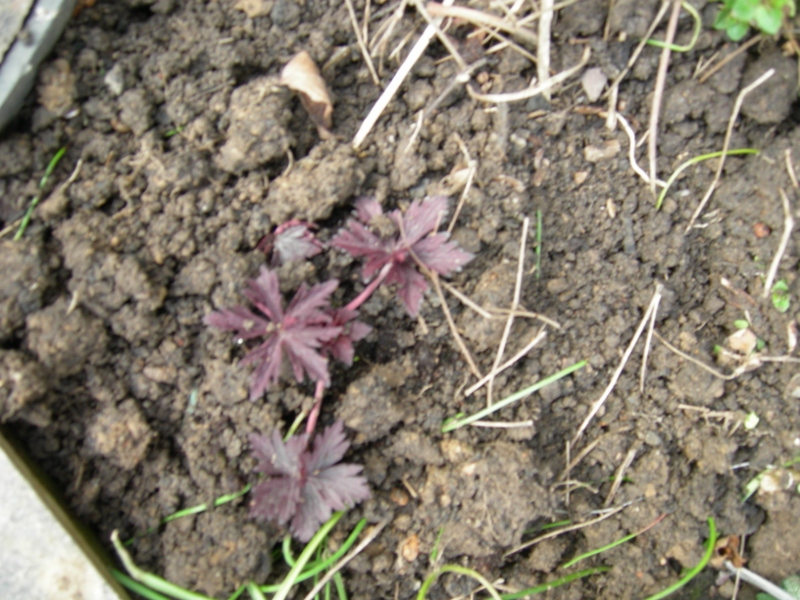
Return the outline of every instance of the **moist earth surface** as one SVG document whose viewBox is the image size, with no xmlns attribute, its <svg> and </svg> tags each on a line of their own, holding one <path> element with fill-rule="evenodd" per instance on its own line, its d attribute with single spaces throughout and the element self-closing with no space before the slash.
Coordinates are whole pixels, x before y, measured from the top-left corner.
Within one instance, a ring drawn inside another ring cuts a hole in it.
<svg viewBox="0 0 800 600">
<path fill-rule="evenodd" d="M 85 2 L 46 62 L 19 118 L 0 139 L 0 416 L 60 488 L 70 509 L 104 541 L 118 528 L 139 565 L 193 591 L 224 599 L 245 581 L 276 582 L 288 568 L 272 552 L 286 531 L 248 518 L 248 497 L 159 526 L 160 519 L 258 482 L 248 435 L 286 429 L 311 404 L 315 386 L 285 377 L 256 402 L 249 399 L 249 369 L 237 366 L 245 351 L 226 333 L 208 328 L 202 320 L 213 310 L 246 303 L 240 292 L 269 260 L 258 243 L 289 218 L 316 223 L 318 239 L 326 243 L 345 225 L 359 196 L 374 196 L 387 211 L 439 193 L 450 197 L 450 216 L 475 168 L 451 236 L 476 257 L 447 282 L 485 311 L 478 313 L 447 290 L 444 297 L 456 327 L 482 375 L 491 371 L 519 283 L 519 310 L 506 341 L 508 359 L 545 328 L 547 336 L 490 385 L 496 401 L 584 359 L 585 367 L 486 418 L 517 427 L 466 427 L 442 434 L 444 419 L 486 407 L 486 389 L 467 397 L 462 392 L 475 382 L 434 291 L 426 292 L 418 318 L 410 318 L 393 287 L 380 287 L 359 311 L 373 331 L 357 345 L 353 367 L 332 366 L 319 423 L 342 419 L 353 444 L 345 460 L 363 465 L 373 497 L 347 512 L 329 544 L 338 544 L 361 517 L 387 527 L 343 572 L 350 598 L 412 598 L 433 566 L 454 562 L 476 569 L 506 592 L 531 587 L 593 565 L 610 569 L 547 592 L 551 598 L 636 598 L 663 590 L 702 559 L 710 516 L 722 533 L 745 536 L 748 567 L 777 582 L 797 571 L 800 496 L 792 490 L 765 488 L 743 502 L 745 484 L 771 465 L 780 465 L 800 454 L 800 368 L 790 360 L 800 304 L 797 243 L 790 238 L 778 270 L 791 306 L 782 314 L 764 292 L 764 280 L 785 229 L 782 189 L 795 216 L 800 205 L 788 164 L 800 158 L 800 134 L 793 110 L 797 84 L 797 61 L 770 39 L 753 46 L 706 79 L 697 70 L 737 49 L 712 24 L 717 5 L 694 0 L 704 25 L 691 51 L 671 54 L 658 135 L 657 173 L 664 180 L 689 158 L 720 150 L 737 94 L 770 67 L 777 74 L 745 99 L 729 148 L 757 148 L 759 155 L 728 156 L 711 202 L 693 227 L 686 229 L 718 166 L 714 160 L 697 163 L 675 180 L 659 209 L 647 183 L 633 172 L 625 129 L 605 127 L 607 103 L 577 81 L 585 69 L 611 81 L 623 71 L 660 3 L 582 0 L 560 10 L 552 26 L 551 69 L 560 73 L 591 53 L 587 66 L 552 94 L 504 104 L 476 101 L 456 79 L 460 69 L 440 42 L 434 39 L 358 150 L 350 146 L 357 129 L 426 26 L 420 14 L 407 7 L 374 56 L 380 87 L 365 66 L 345 3 L 315 0 L 119 1 Z M 455 21 L 447 32 L 469 62 L 483 60 L 470 85 L 490 94 L 523 90 L 536 75 L 535 47 L 523 39 L 490 54 L 467 22 Z M 340 279 L 333 303 L 343 305 L 364 289 L 360 262 L 333 248 L 310 259 L 278 267 L 281 289 L 288 296 L 302 284 Z M 296 94 L 278 84 L 281 67 L 304 49 L 320 68 L 334 102 L 332 136 L 323 141 Z M 661 49 L 647 45 L 619 88 L 618 108 L 641 141 L 647 128 Z M 607 399 L 572 448 L 567 447 L 620 363 L 658 289 L 655 332 L 682 355 L 652 336 L 643 385 L 639 381 L 646 330 Z M 509 554 L 553 522 L 595 520 L 613 507 L 625 507 L 607 519 Z M 731 596 L 732 588 L 709 569 L 693 581 L 685 597 Z M 369 5 L 368 40 L 381 39 L 399 4 L 378 2 Z M 470 594 L 474 581 L 446 574 L 428 592 L 433 600 Z M 661 518 L 651 529 L 570 569 L 559 568 L 568 559 L 643 529 Z M 10 240 L 28 204 L 43 195 L 20 241 Z M 690 44 L 694 25 L 686 14 L 678 21 L 677 45 Z M 41 193 L 38 180 L 61 147 L 67 148 Z M 519 248 L 525 218 L 532 221 L 519 274 Z M 357 1 L 354 10 L 364 29 L 365 2 Z M 647 169 L 646 150 L 635 149 L 639 162 Z"/>
</svg>

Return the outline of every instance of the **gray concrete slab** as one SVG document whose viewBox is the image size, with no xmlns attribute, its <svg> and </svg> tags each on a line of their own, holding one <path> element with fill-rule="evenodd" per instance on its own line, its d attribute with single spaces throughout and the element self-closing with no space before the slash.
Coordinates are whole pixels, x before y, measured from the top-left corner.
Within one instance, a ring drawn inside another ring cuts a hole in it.
<svg viewBox="0 0 800 600">
<path fill-rule="evenodd" d="M 9 29 L 4 35 L 10 46 L 2 58 L 0 65 L 0 131 L 15 116 L 33 85 L 38 67 L 60 36 L 76 4 L 76 0 L 37 0 L 31 8 L 27 0 L 10 0 L 9 9 L 13 4 L 13 10 L 8 15 L 8 22 L 3 24 L 3 29 Z M 24 21 L 24 31 L 11 31 L 20 26 L 19 22 L 23 12 L 27 15 Z M 7 0 L 2 0 L 0 6 L 4 11 Z"/>
<path fill-rule="evenodd" d="M 128 598 L 110 577 L 107 568 L 97 556 L 74 523 L 28 467 L 0 430 L 0 596 L 5 600 L 61 600 L 65 599 L 84 600 L 121 600 Z"/>
</svg>

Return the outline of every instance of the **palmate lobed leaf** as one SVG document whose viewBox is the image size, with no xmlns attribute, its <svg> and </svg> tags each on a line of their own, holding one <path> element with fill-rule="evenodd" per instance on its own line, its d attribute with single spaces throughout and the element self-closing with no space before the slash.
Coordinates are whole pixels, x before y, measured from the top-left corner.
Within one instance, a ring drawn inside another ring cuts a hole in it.
<svg viewBox="0 0 800 600">
<path fill-rule="evenodd" d="M 283 360 L 288 360 L 295 378 L 300 383 L 306 375 L 312 380 L 326 385 L 330 383 L 327 354 L 332 354 L 326 345 L 334 343 L 345 334 L 345 326 L 336 323 L 331 315 L 330 296 L 338 285 L 338 280 L 333 280 L 311 286 L 302 284 L 285 310 L 277 276 L 274 271 L 262 266 L 258 277 L 248 282 L 244 294 L 257 309 L 257 313 L 245 307 L 226 308 L 207 315 L 204 321 L 210 326 L 234 332 L 239 340 L 263 337 L 264 341 L 245 355 L 240 364 L 254 364 L 255 368 L 251 377 L 250 398 L 254 400 L 260 397 L 268 387 L 276 383 L 279 377 Z"/>
<path fill-rule="evenodd" d="M 428 288 L 428 282 L 418 271 L 414 256 L 427 268 L 441 275 L 447 276 L 464 266 L 473 258 L 472 254 L 460 249 L 457 243 L 448 240 L 450 235 L 445 232 L 433 233 L 447 212 L 447 198 L 442 196 L 412 201 L 405 214 L 396 209 L 386 215 L 397 225 L 398 233 L 380 236 L 367 229 L 372 221 L 384 214 L 380 205 L 374 198 L 361 198 L 356 202 L 355 219 L 349 219 L 345 229 L 332 238 L 331 245 L 349 252 L 352 256 L 367 258 L 362 273 L 366 280 L 387 265 L 391 265 L 385 279 L 386 284 L 397 284 L 397 293 L 411 316 L 416 316 L 424 293 Z"/>
<path fill-rule="evenodd" d="M 338 464 L 349 447 L 341 421 L 337 421 L 315 438 L 312 451 L 308 450 L 308 435 L 292 436 L 284 443 L 278 431 L 274 430 L 270 437 L 253 434 L 250 438 L 254 454 L 259 463 L 256 469 L 270 478 L 254 487 L 250 512 L 251 516 L 276 522 L 281 525 L 289 524 L 293 535 L 302 541 L 309 541 L 321 524 L 328 520 L 333 510 L 341 510 L 368 498 L 370 494 L 366 479 L 361 474 L 362 466 L 353 464 Z"/>
</svg>

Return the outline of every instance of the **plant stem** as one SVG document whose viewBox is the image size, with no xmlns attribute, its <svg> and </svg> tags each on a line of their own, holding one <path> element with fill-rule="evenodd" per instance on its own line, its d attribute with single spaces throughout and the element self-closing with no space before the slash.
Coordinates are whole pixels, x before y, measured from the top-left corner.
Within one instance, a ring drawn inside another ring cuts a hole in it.
<svg viewBox="0 0 800 600">
<path fill-rule="evenodd" d="M 388 275 L 394 263 L 390 262 L 384 265 L 379 273 L 367 286 L 360 294 L 344 307 L 347 310 L 357 310 L 371 295 L 375 290 L 385 279 Z"/>
<path fill-rule="evenodd" d="M 306 434 L 311 434 L 315 429 L 321 409 L 321 407 L 325 386 L 322 381 L 317 381 L 314 396 L 315 402 L 309 415 L 306 424 Z"/>
</svg>

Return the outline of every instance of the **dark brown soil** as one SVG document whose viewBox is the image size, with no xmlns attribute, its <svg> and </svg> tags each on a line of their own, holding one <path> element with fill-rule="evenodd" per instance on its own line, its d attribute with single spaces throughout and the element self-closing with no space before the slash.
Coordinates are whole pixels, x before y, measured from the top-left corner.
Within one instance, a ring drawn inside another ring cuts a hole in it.
<svg viewBox="0 0 800 600">
<path fill-rule="evenodd" d="M 418 111 L 433 102 L 457 72 L 440 43 L 433 43 L 358 152 L 349 143 L 379 92 L 362 61 L 343 2 L 102 0 L 73 19 L 16 124 L 0 138 L 0 227 L 20 219 L 51 156 L 63 145 L 68 150 L 50 179 L 55 190 L 36 211 L 22 241 L 0 240 L 0 413 L 64 491 L 70 508 L 105 541 L 114 528 L 124 537 L 143 532 L 176 510 L 211 501 L 257 480 L 247 435 L 286 427 L 311 400 L 313 388 L 288 381 L 255 403 L 248 400 L 248 370 L 236 367 L 243 351 L 226 334 L 205 328 L 201 319 L 213 309 L 242 303 L 241 288 L 266 260 L 256 244 L 288 217 L 318 222 L 320 239 L 328 240 L 343 224 L 357 195 L 375 195 L 389 209 L 446 188 L 450 171 L 464 166 L 459 136 L 479 168 L 453 235 L 475 258 L 452 282 L 479 304 L 506 307 L 511 303 L 522 220 L 543 213 L 541 272 L 533 273 L 535 243 L 527 252 L 522 304 L 562 324 L 493 386 L 498 399 L 585 358 L 586 368 L 493 416 L 498 421 L 533 421 L 533 427 L 510 429 L 465 428 L 442 435 L 443 419 L 483 408 L 485 394 L 464 398 L 461 390 L 472 382 L 434 294 L 426 295 L 419 321 L 409 319 L 393 291 L 382 288 L 361 310 L 374 332 L 356 348 L 359 359 L 351 370 L 335 366 L 320 420 L 343 419 L 354 442 L 347 460 L 364 464 L 374 497 L 345 515 L 342 531 L 362 517 L 390 525 L 344 573 L 351 599 L 412 598 L 431 567 L 429 556 L 440 530 L 444 560 L 466 564 L 514 590 L 562 577 L 567 559 L 641 529 L 666 514 L 653 530 L 576 566 L 606 565 L 612 570 L 549 592 L 551 598 L 637 598 L 661 591 L 702 558 L 709 516 L 723 533 L 746 535 L 749 566 L 775 581 L 798 571 L 800 497 L 792 490 L 742 499 L 744 484 L 762 470 L 800 454 L 800 368 L 792 362 L 766 362 L 732 380 L 719 379 L 653 341 L 643 393 L 639 391 L 641 341 L 614 390 L 571 455 L 592 441 L 599 443 L 569 474 L 579 485 L 568 494 L 557 484 L 565 465 L 565 447 L 616 369 L 659 283 L 666 286 L 656 321 L 661 336 L 709 366 L 739 320 L 747 319 L 768 357 L 787 354 L 788 332 L 800 320 L 797 242 L 790 241 L 778 273 L 789 285 L 791 310 L 781 315 L 762 294 L 765 273 L 777 249 L 784 223 L 779 187 L 800 207 L 785 167 L 785 150 L 800 161 L 800 131 L 792 113 L 797 62 L 766 41 L 702 84 L 692 75 L 699 60 L 733 50 L 722 34 L 709 29 L 716 6 L 693 0 L 707 23 L 693 51 L 672 56 L 658 140 L 662 179 L 689 157 L 720 149 L 735 95 L 771 65 L 779 74 L 746 102 L 730 147 L 760 149 L 760 156 L 728 157 L 720 186 L 696 229 L 683 231 L 713 176 L 713 161 L 693 166 L 675 183 L 661 210 L 628 163 L 628 137 L 594 114 L 579 83 L 566 86 L 549 102 L 540 97 L 499 108 L 475 102 L 458 86 L 432 114 L 406 153 Z M 285 566 L 271 563 L 271 550 L 285 532 L 248 519 L 246 498 L 198 516 L 175 520 L 131 546 L 137 563 L 182 585 L 222 599 L 248 578 L 265 583 Z M 588 44 L 594 65 L 612 78 L 623 68 L 659 3 L 618 0 L 610 17 L 610 39 L 603 41 L 607 2 L 583 0 L 562 11 L 554 26 L 553 69 L 574 65 Z M 333 139 L 322 142 L 296 96 L 275 84 L 281 67 L 299 50 L 307 50 L 322 69 L 335 100 Z M 333 251 L 280 271 L 284 291 L 337 276 L 343 282 L 334 300 L 341 304 L 362 289 L 359 263 Z M 611 505 L 633 504 L 602 523 L 551 540 L 505 559 L 503 554 L 552 520 L 586 521 L 603 508 L 616 471 L 630 450 L 636 454 Z M 641 137 L 647 127 L 659 50 L 648 46 L 620 90 L 620 110 Z M 449 296 L 449 307 L 484 373 L 490 370 L 505 321 L 486 321 Z M 482 71 L 493 92 L 523 89 L 536 73 L 531 61 L 510 49 L 491 55 Z M 444 576 L 429 594 L 434 600 L 468 593 L 473 582 Z M 507 355 L 526 345 L 541 323 L 517 319 Z M 708 570 L 695 584 L 696 597 L 731 594 Z M 425 23 L 409 8 L 388 49 L 412 31 L 415 40 Z M 395 9 L 373 2 L 371 32 Z M 761 418 L 752 430 L 736 425 L 751 411 Z M 678 44 L 689 40 L 693 23 L 680 21 Z M 236 6 L 263 8 L 264 15 L 250 18 Z M 383 84 L 388 83 L 398 62 L 383 64 Z M 416 536 L 419 556 L 402 552 Z M 451 32 L 463 42 L 470 29 L 462 25 Z"/>
</svg>

